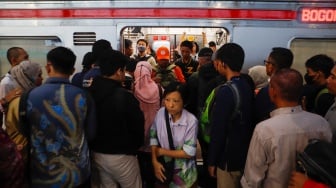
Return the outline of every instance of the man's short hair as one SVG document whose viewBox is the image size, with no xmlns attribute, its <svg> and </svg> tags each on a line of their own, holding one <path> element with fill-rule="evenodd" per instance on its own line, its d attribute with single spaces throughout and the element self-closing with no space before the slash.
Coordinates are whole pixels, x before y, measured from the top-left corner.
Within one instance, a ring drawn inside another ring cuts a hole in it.
<svg viewBox="0 0 336 188">
<path fill-rule="evenodd" d="M 195 44 L 196 49 L 196 53 L 198 53 L 200 49 L 199 46 L 197 42 L 194 41 L 191 43 Z"/>
<path fill-rule="evenodd" d="M 108 49 L 112 49 L 111 43 L 108 41 L 104 39 L 101 39 L 97 41 L 93 44 L 92 48 L 92 52 L 94 61 L 96 61 L 103 52 Z"/>
<path fill-rule="evenodd" d="M 215 54 L 214 58 L 223 62 L 224 64 L 228 65 L 231 70 L 236 72 L 240 72 L 244 63 L 245 54 L 243 48 L 239 45 L 235 43 L 226 43 L 218 49 L 215 53 Z"/>
<path fill-rule="evenodd" d="M 47 61 L 51 63 L 54 68 L 57 72 L 69 75 L 71 75 L 73 72 L 76 59 L 76 56 L 71 49 L 64 47 L 56 47 L 48 52 L 47 55 Z"/>
<path fill-rule="evenodd" d="M 330 57 L 326 55 L 322 54 L 318 54 L 320 55 L 316 55 L 310 58 L 306 61 L 305 65 L 307 68 L 311 68 L 314 71 L 320 71 L 324 74 L 325 78 L 328 78 L 332 69 L 334 65 L 334 60 Z"/>
<path fill-rule="evenodd" d="M 10 64 L 12 64 L 11 59 L 14 58 L 18 58 L 20 54 L 20 50 L 24 50 L 23 48 L 19 47 L 12 47 L 8 49 L 7 52 L 7 59 Z"/>
<path fill-rule="evenodd" d="M 281 69 L 274 73 L 275 74 L 271 77 L 270 86 L 270 87 L 277 88 L 278 88 L 278 95 L 283 99 L 287 101 L 295 102 L 299 102 L 303 89 L 303 78 L 301 74 L 296 70 L 292 69 L 288 69 L 284 68 L 286 69 Z"/>
<path fill-rule="evenodd" d="M 213 41 L 211 41 L 208 43 L 209 47 L 217 46 L 215 45 L 217 44 Z"/>
<path fill-rule="evenodd" d="M 91 67 L 93 63 L 94 65 L 94 61 L 92 52 L 88 52 L 84 55 L 82 63 L 83 67 L 83 68 L 88 69 L 92 68 Z"/>
<path fill-rule="evenodd" d="M 148 41 L 144 39 L 139 39 L 138 41 L 137 39 L 137 44 L 141 41 L 145 43 L 147 47 L 148 45 Z"/>
<path fill-rule="evenodd" d="M 129 59 L 122 53 L 119 51 L 108 49 L 109 50 L 105 50 L 103 54 L 99 57 L 98 62 L 100 66 L 101 74 L 104 76 L 110 76 L 116 73 L 116 71 L 120 68 L 125 68 L 125 66 L 129 63 Z"/>
<path fill-rule="evenodd" d="M 290 68 L 293 62 L 293 53 L 289 49 L 281 47 L 274 47 L 271 52 L 269 56 L 274 60 L 274 64 L 278 71 L 279 70 L 283 68 Z"/>
<path fill-rule="evenodd" d="M 186 40 L 182 42 L 181 41 L 180 47 L 188 47 L 191 51 L 193 47 L 193 43 L 190 41 Z"/>
<path fill-rule="evenodd" d="M 132 41 L 128 39 L 124 39 L 124 48 L 127 49 L 131 47 L 133 42 Z"/>
<path fill-rule="evenodd" d="M 207 47 L 205 47 L 201 49 L 198 54 L 198 57 L 212 57 L 213 53 L 212 49 Z"/>
</svg>

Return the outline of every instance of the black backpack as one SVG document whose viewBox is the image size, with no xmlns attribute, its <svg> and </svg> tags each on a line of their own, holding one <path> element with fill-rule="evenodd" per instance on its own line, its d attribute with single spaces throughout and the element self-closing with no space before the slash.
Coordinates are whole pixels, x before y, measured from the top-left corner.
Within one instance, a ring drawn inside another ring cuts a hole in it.
<svg viewBox="0 0 336 188">
<path fill-rule="evenodd" d="M 303 152 L 297 154 L 297 170 L 306 174 L 310 178 L 314 180 L 328 185 L 332 187 L 336 187 L 336 144 L 321 140 L 317 139 L 311 139 L 309 143 L 305 148 Z"/>
</svg>

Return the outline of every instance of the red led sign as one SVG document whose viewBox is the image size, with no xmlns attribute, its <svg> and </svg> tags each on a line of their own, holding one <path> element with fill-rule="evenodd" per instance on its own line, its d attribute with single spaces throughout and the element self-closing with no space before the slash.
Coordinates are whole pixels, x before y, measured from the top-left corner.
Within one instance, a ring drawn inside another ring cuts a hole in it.
<svg viewBox="0 0 336 188">
<path fill-rule="evenodd" d="M 320 8 L 308 7 L 304 7 L 306 8 L 301 8 L 299 11 L 298 17 L 299 21 L 307 23 L 336 23 L 336 7 L 328 8 Z"/>
</svg>

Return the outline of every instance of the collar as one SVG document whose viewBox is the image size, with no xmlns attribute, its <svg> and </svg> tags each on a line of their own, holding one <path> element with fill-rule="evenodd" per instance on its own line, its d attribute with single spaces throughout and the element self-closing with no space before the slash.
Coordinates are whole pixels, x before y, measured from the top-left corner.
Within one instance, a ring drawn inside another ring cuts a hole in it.
<svg viewBox="0 0 336 188">
<path fill-rule="evenodd" d="M 169 119 L 172 127 L 173 126 L 186 126 L 188 125 L 187 120 L 186 110 L 185 112 L 184 108 L 181 115 L 181 118 L 175 122 L 172 122 L 172 118 L 170 114 L 169 115 Z"/>
<path fill-rule="evenodd" d="M 44 82 L 46 83 L 50 83 L 52 84 L 57 83 L 70 84 L 69 78 L 64 78 L 54 77 L 50 77 Z"/>
<path fill-rule="evenodd" d="M 298 113 L 303 111 L 301 106 L 299 104 L 298 106 L 290 107 L 286 107 L 278 108 L 272 111 L 270 114 L 271 117 L 282 114 L 291 114 Z"/>
<path fill-rule="evenodd" d="M 190 56 L 189 60 L 186 62 L 185 62 L 183 57 L 181 57 L 181 60 L 183 64 L 189 65 L 192 61 L 192 57 Z"/>
<path fill-rule="evenodd" d="M 235 76 L 231 77 L 230 81 L 231 79 L 231 81 L 235 80 L 239 80 L 240 79 L 240 75 L 239 76 Z"/>
</svg>

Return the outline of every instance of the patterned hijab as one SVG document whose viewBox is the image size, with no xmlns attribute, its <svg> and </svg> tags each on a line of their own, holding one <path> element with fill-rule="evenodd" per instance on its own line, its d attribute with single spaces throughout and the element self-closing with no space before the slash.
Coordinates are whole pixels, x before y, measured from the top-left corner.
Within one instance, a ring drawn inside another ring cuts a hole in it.
<svg viewBox="0 0 336 188">
<path fill-rule="evenodd" d="M 134 86 L 134 94 L 136 98 L 137 98 L 143 102 L 150 103 L 154 103 L 160 100 L 158 85 L 152 80 L 151 76 L 152 70 L 152 66 L 146 61 L 141 61 L 137 63 L 136 68 L 134 72 L 135 85 Z"/>
<path fill-rule="evenodd" d="M 28 61 L 22 61 L 21 63 L 15 66 L 11 69 L 11 74 L 21 88 L 25 91 L 26 91 L 36 86 L 35 83 L 36 80 L 41 72 L 41 66 L 37 63 L 32 62 Z"/>
</svg>

